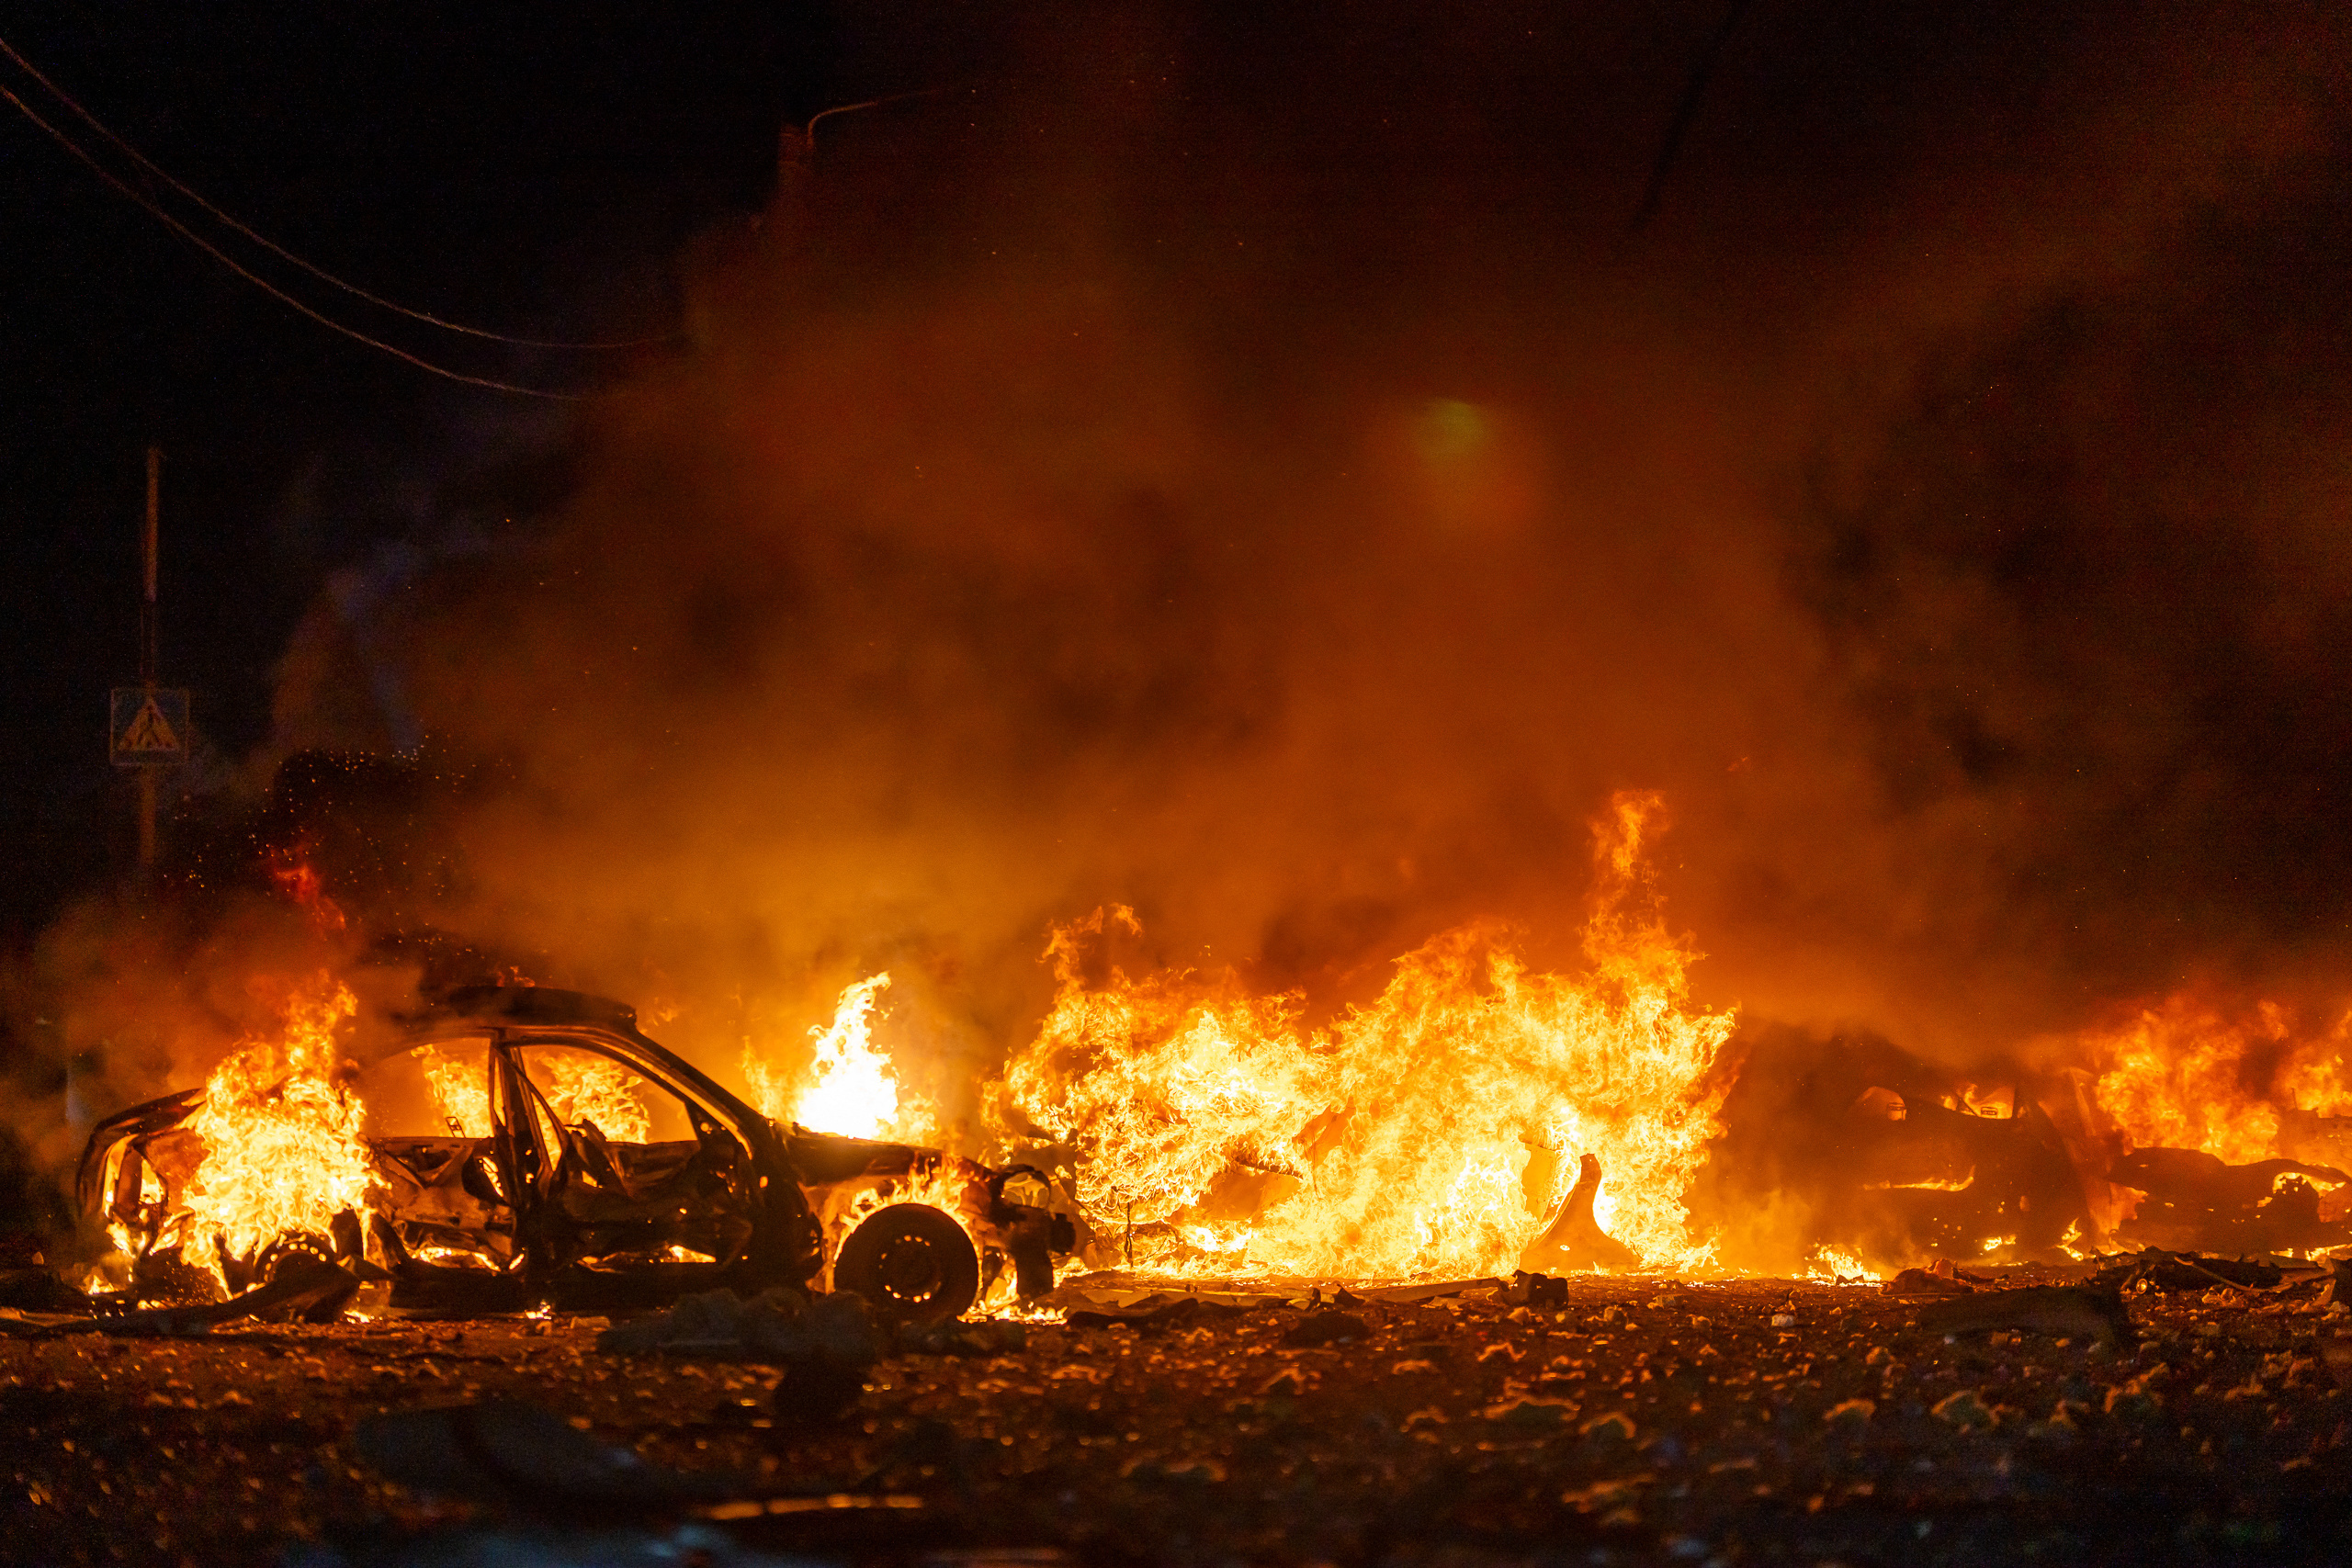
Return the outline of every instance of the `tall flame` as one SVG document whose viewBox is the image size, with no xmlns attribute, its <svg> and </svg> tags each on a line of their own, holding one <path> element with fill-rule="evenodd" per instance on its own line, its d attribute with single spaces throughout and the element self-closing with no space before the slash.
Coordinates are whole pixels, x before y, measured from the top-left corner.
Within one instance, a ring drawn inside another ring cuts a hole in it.
<svg viewBox="0 0 2352 1568">
<path fill-rule="evenodd" d="M 934 1118 L 928 1101 L 900 1087 L 890 1057 L 873 1043 L 872 1032 L 877 995 L 892 984 L 887 971 L 854 983 L 841 992 L 831 1024 L 809 1029 L 816 1051 L 807 1076 L 797 1086 L 752 1043 L 747 1043 L 741 1066 L 757 1108 L 770 1119 L 790 1119 L 811 1130 L 853 1136 L 922 1141 L 929 1136 Z"/>
<path fill-rule="evenodd" d="M 187 1191 L 188 1258 L 220 1275 L 214 1242 L 232 1256 L 243 1257 L 289 1231 L 325 1235 L 337 1213 L 363 1208 L 373 1178 L 358 1100 L 335 1081 L 334 1031 L 357 1010 L 351 991 L 323 973 L 288 998 L 281 1038 L 244 1042 L 209 1075 L 204 1102 L 186 1124 L 203 1140 L 204 1151 Z"/>
<path fill-rule="evenodd" d="M 1712 1072 L 1735 1019 L 1687 1005 L 1683 972 L 1698 955 L 1667 931 L 1646 884 L 1641 840 L 1662 809 L 1656 795 L 1622 794 L 1596 827 L 1597 897 L 1585 933 L 1589 974 L 1531 974 L 1498 924 L 1479 921 L 1442 934 L 1403 957 L 1382 997 L 1320 1030 L 1300 1029 L 1296 997 L 1250 998 L 1229 976 L 1204 980 L 1182 970 L 1088 987 L 1078 966 L 1084 939 L 1134 916 L 1116 908 L 1055 932 L 1048 948 L 1060 984 L 1052 1013 L 990 1093 L 989 1113 L 1007 1145 L 1033 1130 L 1078 1150 L 1077 1194 L 1098 1230 L 1165 1223 L 1194 1247 L 1293 1272 L 1375 1274 L 1507 1270 L 1566 1196 L 1582 1153 L 1598 1156 L 1607 1178 L 1594 1217 L 1653 1267 L 1696 1268 L 1711 1258 L 1710 1246 L 1690 1234 L 1683 1201 L 1726 1088 Z M 1236 1191 L 1251 1195 L 1218 1226 Z"/>
</svg>

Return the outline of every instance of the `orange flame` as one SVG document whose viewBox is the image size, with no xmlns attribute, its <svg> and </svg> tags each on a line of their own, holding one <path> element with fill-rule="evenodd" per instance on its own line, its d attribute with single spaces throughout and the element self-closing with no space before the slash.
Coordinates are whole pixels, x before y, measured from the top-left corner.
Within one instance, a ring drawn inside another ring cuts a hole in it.
<svg viewBox="0 0 2352 1568">
<path fill-rule="evenodd" d="M 337 1213 L 363 1209 L 373 1177 L 358 1100 L 335 1082 L 334 1030 L 357 1011 L 355 996 L 329 975 L 322 974 L 288 999 L 282 1039 L 243 1042 L 208 1078 L 205 1100 L 186 1125 L 203 1140 L 204 1153 L 187 1190 L 187 1238 L 198 1244 L 185 1256 L 221 1276 L 216 1247 L 239 1258 L 291 1231 L 325 1235 Z"/>
<path fill-rule="evenodd" d="M 537 1053 L 534 1062 L 534 1078 L 554 1116 L 567 1126 L 593 1121 L 598 1131 L 615 1142 L 639 1144 L 651 1140 L 651 1114 L 640 1096 L 639 1079 L 621 1064 L 593 1052 L 553 1048 Z M 487 1106 L 484 1102 L 484 1122 L 487 1126 Z"/>
<path fill-rule="evenodd" d="M 492 1130 L 486 1078 L 479 1067 L 460 1060 L 430 1044 L 418 1053 L 430 1086 L 445 1121 L 458 1136 L 472 1139 L 487 1138 Z"/>
<path fill-rule="evenodd" d="M 2352 1086 L 2345 1076 L 2345 1048 L 2352 1033 L 2352 1013 L 2322 1036 L 2299 1038 L 2288 1010 L 2267 1000 L 2257 1003 L 2250 1017 L 2231 1018 L 2186 992 L 2143 1010 L 2122 1027 L 2085 1037 L 2092 1060 L 2107 1063 L 2097 1082 L 2097 1099 L 2133 1146 L 2198 1149 L 2238 1165 L 2277 1154 L 2282 1108 L 2337 1116 L 2352 1111 Z"/>
<path fill-rule="evenodd" d="M 741 1065 L 757 1108 L 771 1120 L 791 1120 L 810 1130 L 858 1137 L 928 1142 L 936 1117 L 928 1100 L 901 1089 L 889 1055 L 874 1044 L 872 1031 L 877 994 L 892 983 L 887 971 L 854 983 L 841 992 L 832 1023 L 808 1031 L 816 1043 L 813 1062 L 798 1086 L 753 1043 L 747 1042 Z"/>
<path fill-rule="evenodd" d="M 1134 928 L 1132 913 L 1116 908 L 1055 931 L 1048 947 L 1060 986 L 1053 1011 L 989 1097 L 989 1115 L 1008 1145 L 1033 1129 L 1078 1151 L 1077 1196 L 1096 1228 L 1114 1236 L 1132 1222 L 1170 1227 L 1187 1247 L 1155 1244 L 1154 1264 L 1175 1263 L 1188 1247 L 1219 1267 L 1240 1261 L 1315 1275 L 1506 1271 L 1567 1194 L 1581 1153 L 1597 1155 L 1607 1176 L 1595 1217 L 1654 1267 L 1702 1267 L 1713 1249 L 1690 1230 L 1682 1194 L 1701 1162 L 1726 1086 L 1712 1073 L 1735 1019 L 1688 1006 L 1683 972 L 1699 956 L 1666 929 L 1646 882 L 1641 842 L 1663 806 L 1654 794 L 1623 794 L 1595 829 L 1598 890 L 1584 938 L 1591 972 L 1577 976 L 1530 973 L 1496 923 L 1479 921 L 1440 935 L 1402 958 L 1384 995 L 1319 1031 L 1297 1027 L 1297 997 L 1250 998 L 1229 976 L 1204 980 L 1182 970 L 1087 987 L 1078 970 L 1081 942 L 1114 919 Z"/>
<path fill-rule="evenodd" d="M 1881 1282 L 1883 1277 L 1879 1271 L 1863 1263 L 1857 1255 L 1848 1250 L 1825 1245 L 1816 1248 L 1807 1268 L 1805 1277 L 1810 1280 L 1826 1281 L 1860 1280 L 1874 1283 Z"/>
</svg>

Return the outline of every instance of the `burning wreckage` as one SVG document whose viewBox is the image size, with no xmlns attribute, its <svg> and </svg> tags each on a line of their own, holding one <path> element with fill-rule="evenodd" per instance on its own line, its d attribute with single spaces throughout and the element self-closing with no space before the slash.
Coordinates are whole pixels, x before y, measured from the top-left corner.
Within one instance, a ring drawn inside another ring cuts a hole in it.
<svg viewBox="0 0 2352 1568">
<path fill-rule="evenodd" d="M 326 1052 L 349 993 L 293 1010 L 285 1043 L 232 1057 L 201 1088 L 131 1108 L 98 1127 L 81 1167 L 81 1200 L 134 1260 L 120 1299 L 241 1293 L 196 1304 L 0 1313 L 0 1414 L 32 1435 L 0 1511 L 0 1536 L 61 1562 L 125 1555 L 109 1488 L 153 1501 L 155 1560 L 346 1564 L 487 1560 L 934 1561 L 1016 1550 L 1023 1562 L 1157 1561 L 1504 1562 L 1571 1551 L 1581 1561 L 1905 1559 L 1929 1541 L 1951 1562 L 2064 1558 L 2094 1529 L 2143 1562 L 2309 1561 L 2352 1542 L 2344 1480 L 2351 1270 L 2323 1262 L 2188 1256 L 2144 1245 L 2158 1233 L 2312 1249 L 2338 1240 L 2336 1167 L 2144 1148 L 2106 1153 L 2044 1084 L 1995 1091 L 1941 1083 L 1916 1062 L 1838 1058 L 1810 1077 L 1759 1071 L 1728 1100 L 1708 1168 L 1798 1181 L 1756 1151 L 1809 1149 L 1817 1228 L 1889 1255 L 1957 1254 L 1887 1282 L 1738 1279 L 1644 1260 L 1606 1224 L 1602 1162 L 1582 1150 L 1559 1200 L 1512 1230 L 1522 1274 L 1385 1284 L 1096 1272 L 1055 1288 L 1057 1255 L 1114 1262 L 1125 1239 L 1089 1235 L 1078 1191 L 1029 1168 L 990 1169 L 908 1144 L 820 1134 L 762 1114 L 642 1034 L 628 1007 L 546 987 L 465 989 L 381 1038 Z M 1027 1299 L 1029 1321 L 953 1322 L 989 1287 Z M 363 1279 L 392 1313 L 340 1313 Z M 2139 1240 L 2138 1255 L 2075 1261 L 2064 1253 Z M 298 1166 L 311 1190 L 254 1187 Z M 222 1496 L 271 1501 L 222 1518 Z"/>
<path fill-rule="evenodd" d="M 296 1263 L 338 1265 L 359 1282 L 387 1284 L 392 1311 L 435 1314 L 516 1313 L 539 1307 L 582 1314 L 650 1308 L 701 1292 L 755 1297 L 774 1285 L 854 1291 L 891 1319 L 938 1320 L 958 1317 L 1009 1270 L 1019 1297 L 1049 1292 L 1055 1256 L 1077 1246 L 1072 1217 L 1054 1210 L 1052 1187 L 1039 1171 L 988 1168 L 940 1151 L 778 1125 L 643 1033 L 630 1007 L 608 999 L 545 987 L 470 987 L 351 1053 L 356 1092 L 334 1102 L 364 1108 L 365 1126 L 320 1116 L 286 1129 L 296 1147 L 258 1151 L 264 1169 L 209 1163 L 207 1136 L 245 1135 L 267 1116 L 210 1119 L 223 1094 L 284 1103 L 316 1087 L 320 1073 L 297 1050 L 281 1081 L 208 1084 L 135 1105 L 94 1129 L 78 1170 L 78 1199 L 130 1258 L 130 1294 L 144 1300 L 212 1284 L 235 1293 L 269 1284 Z M 311 1194 L 268 1192 L 267 1156 L 293 1154 L 310 1172 L 349 1167 L 342 1207 Z M 250 1212 L 223 1221 L 207 1213 L 234 1202 L 239 1182 L 266 1190 L 246 1194 Z M 306 1199 L 311 1224 L 275 1228 Z"/>
<path fill-rule="evenodd" d="M 2276 1117 L 2277 1135 L 2244 1151 L 2257 1156 L 2230 1160 L 2208 1148 L 2156 1143 L 2163 1125 L 2126 1127 L 2102 1100 L 2099 1080 L 2085 1070 L 2006 1071 L 1990 1082 L 1961 1080 L 1878 1040 L 1802 1044 L 1803 1067 L 1774 1060 L 1769 1041 L 1724 1105 L 1725 1136 L 1714 1152 L 1722 1199 L 1736 1203 L 1795 1198 L 1808 1206 L 1813 1246 L 1889 1270 L 1940 1255 L 2057 1264 L 2153 1247 L 2230 1256 L 2301 1255 L 2352 1246 L 2352 1118 L 2257 1106 L 2247 1119 Z"/>
<path fill-rule="evenodd" d="M 116 1114 L 90 1138 L 79 1197 L 129 1261 L 99 1296 L 0 1309 L 0 1411 L 39 1438 L 0 1526 L 59 1561 L 96 1561 L 115 1545 L 107 1487 L 155 1496 L 163 1561 L 247 1562 L 303 1538 L 313 1563 L 612 1558 L 624 1526 L 640 1556 L 805 1556 L 819 1540 L 876 1562 L 952 1548 L 1182 1561 L 1413 1562 L 1470 1544 L 1498 1561 L 1572 1546 L 1593 1561 L 1911 1554 L 1929 1525 L 1953 1562 L 2075 1554 L 2089 1526 L 2154 1563 L 2256 1530 L 2289 1562 L 2352 1546 L 2346 1496 L 2352 1268 L 2295 1257 L 2347 1242 L 2335 1115 L 2281 1106 L 2259 1143 L 2165 1142 L 2147 1095 L 2071 1073 L 1967 1085 L 1883 1043 L 1806 1042 L 1792 1058 L 1683 1002 L 1678 949 L 1646 920 L 1596 923 L 1600 980 L 1529 975 L 1483 932 L 1439 939 L 1405 959 L 1388 994 L 1325 1028 L 1181 974 L 1133 981 L 1054 945 L 1060 991 L 1035 1045 L 1010 1059 L 992 1111 L 1037 1162 L 990 1168 L 908 1142 L 814 1132 L 747 1067 L 759 1110 L 645 1036 L 627 1006 L 544 987 L 462 988 L 394 1028 L 344 1030 L 358 1004 L 328 978 L 292 998 L 282 1037 L 246 1043 L 197 1088 Z M 1812 1279 L 1761 1279 L 1702 1251 L 1777 1201 L 1804 1214 Z M 871 1066 L 875 977 L 850 987 L 818 1054 Z M 244 1489 L 288 1510 L 212 1530 L 217 1497 Z M 2226 1520 L 2171 1506 L 2190 1485 L 2226 1491 Z M 1057 1259 L 1075 1253 L 1091 1270 L 1057 1284 Z"/>
<path fill-rule="evenodd" d="M 232 1059 L 206 1084 L 119 1111 L 94 1129 L 78 1168 L 78 1201 L 129 1259 L 124 1301 L 246 1291 L 270 1282 L 296 1259 L 338 1263 L 356 1283 L 383 1284 L 391 1311 L 429 1314 L 641 1311 L 718 1289 L 749 1298 L 774 1285 L 853 1290 L 891 1320 L 950 1320 L 989 1294 L 1034 1301 L 1054 1289 L 1055 1263 L 1096 1236 L 1082 1194 L 1029 1164 L 997 1169 L 907 1143 L 831 1134 L 764 1115 L 638 1030 L 634 1010 L 616 1001 L 551 987 L 475 986 L 346 1050 L 326 1041 L 349 1007 L 290 1022 L 288 1051 Z M 1723 1104 L 1724 1129 L 1711 1163 L 1722 1202 L 1793 1194 L 1811 1208 L 1811 1251 L 1892 1269 L 1938 1255 L 2048 1264 L 2147 1247 L 2238 1256 L 2352 1246 L 2352 1178 L 2337 1166 L 2288 1157 L 2229 1163 L 2204 1149 L 2136 1146 L 2105 1117 L 2082 1074 L 1962 1084 L 1880 1043 L 1833 1051 L 1809 1073 L 1747 1073 Z M 1532 1273 L 1640 1270 L 1646 1262 L 1595 1213 L 1607 1171 L 1590 1151 L 1507 1266 Z M 2290 1112 L 2279 1141 L 2304 1154 L 2335 1154 L 2342 1119 Z M 1143 1227 L 1159 1264 L 1197 1273 L 1216 1256 L 1184 1258 L 1182 1212 Z M 863 1023 L 875 981 L 845 994 L 843 1017 Z M 1245 1162 L 1204 1184 L 1221 1201 Z M 260 1141 L 208 1164 L 215 1144 L 256 1138 Z M 1757 1097 L 1793 1081 L 1794 1094 L 1770 1105 Z M 1097 1264 L 1120 1258 L 1115 1239 L 1093 1250 Z"/>
</svg>

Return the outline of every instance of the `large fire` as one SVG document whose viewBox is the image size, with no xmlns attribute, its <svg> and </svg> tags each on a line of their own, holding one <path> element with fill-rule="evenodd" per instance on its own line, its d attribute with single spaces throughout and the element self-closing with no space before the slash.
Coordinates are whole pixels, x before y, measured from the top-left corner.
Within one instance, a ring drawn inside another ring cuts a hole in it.
<svg viewBox="0 0 2352 1568">
<path fill-rule="evenodd" d="M 1119 905 L 1052 930 L 1046 949 L 1057 987 L 1037 1033 L 983 1090 L 981 1111 L 996 1162 L 1059 1166 L 1091 1235 L 1091 1260 L 1198 1275 L 1253 1272 L 1353 1279 L 1589 1268 L 1690 1272 L 1715 1266 L 1715 1242 L 1691 1221 L 1686 1197 L 1722 1128 L 1735 1013 L 1694 1005 L 1685 977 L 1699 953 L 1667 924 L 1644 854 L 1664 822 L 1658 795 L 1626 792 L 1593 824 L 1595 877 L 1578 970 L 1544 973 L 1522 958 L 1510 927 L 1480 919 L 1442 932 L 1399 958 L 1377 997 L 1311 1025 L 1303 994 L 1255 994 L 1234 974 L 1167 969 L 1133 975 L 1102 962 L 1102 944 L 1141 926 Z M 2352 1012 L 2316 1032 L 2268 1001 L 2235 1010 L 2186 991 L 2070 1042 L 2075 1115 L 2060 1118 L 2094 1234 L 2131 1219 L 2150 1185 L 2208 1180 L 2194 1166 L 2140 1159 L 2132 1151 L 2197 1150 L 2234 1167 L 2281 1156 L 2301 1163 L 2278 1181 L 2316 1181 L 2325 1199 L 2315 1222 L 2336 1223 L 2352 1197 L 2337 1168 L 2352 1100 Z M 279 1237 L 322 1235 L 381 1196 L 334 1036 L 357 1010 L 352 991 L 324 973 L 293 990 L 274 1036 L 243 1040 L 214 1071 L 184 1130 L 158 1139 L 137 1190 L 116 1213 L 119 1223 L 184 1190 L 184 1213 L 148 1232 L 223 1280 Z M 933 1145 L 940 1118 L 876 1039 L 888 973 L 850 983 L 798 1061 L 746 1046 L 741 1066 L 760 1113 L 822 1133 Z M 543 1044 L 530 1053 L 530 1083 L 557 1120 L 631 1146 L 654 1135 L 643 1081 L 603 1054 Z M 829 1249 L 884 1202 L 933 1203 L 979 1238 L 994 1200 L 985 1168 L 946 1153 L 896 1178 L 831 1193 L 822 1214 Z M 424 1044 L 418 1058 L 450 1134 L 480 1140 L 492 1130 L 490 1076 L 464 1045 Z M 2009 1082 L 1955 1084 L 1942 1107 L 2008 1124 L 2058 1114 Z M 1819 1278 L 1869 1278 L 1861 1255 L 1834 1235 L 1815 1238 L 1807 1269 Z M 2154 1225 L 2193 1228 L 2220 1199 L 2190 1193 L 2145 1201 Z M 1973 1167 L 1867 1185 L 1964 1195 L 1979 1175 Z M 1990 1253 L 2014 1242 L 2008 1223 L 1975 1241 Z M 1873 1087 L 1862 1101 L 1902 1111 L 1906 1097 Z"/>
<path fill-rule="evenodd" d="M 626 1144 L 644 1143 L 651 1138 L 651 1117 L 639 1087 L 639 1080 L 624 1066 L 598 1054 L 582 1050 L 556 1049 L 538 1052 L 534 1064 L 536 1079 L 556 1120 L 569 1126 L 589 1122 L 608 1139 Z"/>
<path fill-rule="evenodd" d="M 186 1125 L 202 1140 L 203 1153 L 187 1189 L 188 1258 L 224 1278 L 218 1256 L 249 1257 L 266 1243 L 288 1234 L 327 1235 L 336 1213 L 364 1209 L 373 1174 L 362 1131 L 362 1105 L 337 1079 L 334 1032 L 357 1009 L 349 989 L 323 973 L 290 997 L 280 1038 L 243 1042 L 209 1075 L 204 1103 Z"/>
<path fill-rule="evenodd" d="M 1260 1267 L 1327 1277 L 1509 1270 L 1568 1198 L 1582 1155 L 1595 1155 L 1607 1177 L 1593 1218 L 1654 1269 L 1702 1268 L 1712 1250 L 1690 1227 L 1684 1200 L 1727 1086 L 1713 1072 L 1735 1019 L 1688 1004 L 1684 972 L 1698 955 L 1668 930 L 1645 877 L 1642 843 L 1662 814 L 1658 796 L 1625 793 L 1596 828 L 1597 895 L 1583 935 L 1590 968 L 1581 975 L 1531 974 L 1498 924 L 1477 922 L 1442 934 L 1403 957 L 1382 996 L 1319 1030 L 1300 1027 L 1298 998 L 1246 996 L 1232 978 L 1174 971 L 1088 986 L 1080 970 L 1085 941 L 1134 916 L 1115 908 L 1056 931 L 1049 948 L 1060 987 L 1051 1014 L 989 1096 L 990 1115 L 1009 1144 L 1041 1134 L 1075 1151 L 1077 1195 L 1097 1230 L 1114 1236 L 1154 1226 L 1142 1263 Z"/>
<path fill-rule="evenodd" d="M 2282 1107 L 2332 1117 L 2352 1112 L 2352 1085 L 2345 1072 L 2346 1046 L 2352 1038 L 2352 1013 L 2319 1035 L 2298 1035 L 2291 1014 L 2273 1002 L 2259 1002 L 2249 1015 L 2232 1019 L 2211 1004 L 2184 992 L 2142 1010 L 2120 1028 L 2090 1034 L 2083 1043 L 2089 1059 L 2105 1065 L 2097 1083 L 2097 1100 L 2133 1147 L 2173 1147 L 2200 1150 L 2236 1165 L 2278 1155 Z"/>
<path fill-rule="evenodd" d="M 797 1077 L 782 1069 L 755 1044 L 747 1043 L 741 1065 L 757 1110 L 773 1120 L 790 1120 L 815 1131 L 861 1137 L 927 1141 L 934 1118 L 930 1105 L 920 1097 L 901 1089 L 890 1057 L 873 1042 L 876 996 L 892 983 L 887 971 L 852 984 L 840 994 L 832 1023 L 808 1031 L 815 1043 L 814 1059 L 805 1074 Z"/>
</svg>

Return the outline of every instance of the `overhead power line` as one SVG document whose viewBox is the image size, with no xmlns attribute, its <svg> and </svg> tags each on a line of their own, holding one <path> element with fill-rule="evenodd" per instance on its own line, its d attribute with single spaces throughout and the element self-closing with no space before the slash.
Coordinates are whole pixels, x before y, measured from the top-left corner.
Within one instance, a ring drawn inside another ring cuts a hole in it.
<svg viewBox="0 0 2352 1568">
<path fill-rule="evenodd" d="M 947 88 L 932 88 L 902 92 L 856 103 L 831 107 L 812 116 L 800 130 L 802 136 L 813 141 L 814 130 L 819 122 L 831 116 L 854 112 L 916 98 L 943 96 Z"/>
<path fill-rule="evenodd" d="M 337 321 L 248 269 L 163 208 L 147 194 L 135 188 L 23 102 L 13 91 L 0 85 L 0 96 L 114 188 L 140 205 L 163 224 L 243 278 L 304 316 L 337 333 L 435 375 L 461 383 L 552 400 L 584 401 L 584 394 L 558 392 L 464 373 L 436 364 Z"/>
<path fill-rule="evenodd" d="M 565 350 L 605 350 L 648 346 L 674 340 L 675 333 L 621 340 L 573 341 L 536 339 L 498 333 L 454 321 L 399 303 L 347 281 L 284 247 L 232 216 L 145 156 L 133 145 L 110 129 L 23 56 L 4 38 L 0 38 L 0 52 L 138 167 L 174 190 L 223 225 L 290 265 L 334 288 L 379 308 L 449 332 L 524 347 Z"/>
<path fill-rule="evenodd" d="M 1628 241 L 1637 236 L 1657 211 L 1668 179 L 1684 141 L 1692 127 L 1721 51 L 1752 0 L 1731 0 L 1717 25 L 1693 57 L 1690 76 L 1669 122 L 1637 208 L 1625 233 Z"/>
</svg>

